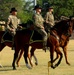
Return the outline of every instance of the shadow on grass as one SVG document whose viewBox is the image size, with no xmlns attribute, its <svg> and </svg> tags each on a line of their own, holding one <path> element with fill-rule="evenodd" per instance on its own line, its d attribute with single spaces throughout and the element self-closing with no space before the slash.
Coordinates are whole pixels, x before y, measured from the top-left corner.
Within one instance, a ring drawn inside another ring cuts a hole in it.
<svg viewBox="0 0 74 75">
<path fill-rule="evenodd" d="M 13 67 L 11 66 L 2 66 L 4 67 L 0 67 L 0 72 L 9 71 L 13 71 Z"/>
</svg>

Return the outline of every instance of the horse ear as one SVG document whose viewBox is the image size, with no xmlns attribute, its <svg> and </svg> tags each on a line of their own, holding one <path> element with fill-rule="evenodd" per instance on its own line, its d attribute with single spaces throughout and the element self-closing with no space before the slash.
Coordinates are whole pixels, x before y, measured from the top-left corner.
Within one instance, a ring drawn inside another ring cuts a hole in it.
<svg viewBox="0 0 74 75">
<path fill-rule="evenodd" d="M 72 17 L 71 20 L 74 20 L 74 17 Z"/>
<path fill-rule="evenodd" d="M 72 16 L 68 17 L 71 19 L 69 20 L 74 20 L 74 17 Z"/>
</svg>

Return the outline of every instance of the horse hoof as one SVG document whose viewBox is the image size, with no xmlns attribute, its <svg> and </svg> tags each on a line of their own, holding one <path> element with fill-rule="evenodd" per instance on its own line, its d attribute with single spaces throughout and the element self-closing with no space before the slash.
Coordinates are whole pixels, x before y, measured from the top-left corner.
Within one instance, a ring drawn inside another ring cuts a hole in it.
<svg viewBox="0 0 74 75">
<path fill-rule="evenodd" d="M 21 66 L 18 64 L 20 63 L 15 63 L 17 64 L 17 67 Z"/>
<path fill-rule="evenodd" d="M 31 60 L 30 64 L 32 68 L 34 65 L 34 64 Z"/>
<path fill-rule="evenodd" d="M 13 70 L 16 70 L 16 68 L 13 68 Z"/>
<path fill-rule="evenodd" d="M 15 65 L 14 67 L 12 63 L 13 70 L 17 70 L 16 69 Z"/>
<path fill-rule="evenodd" d="M 34 66 L 31 62 L 30 64 L 32 68 Z"/>
<path fill-rule="evenodd" d="M 67 63 L 70 67 L 70 63 L 67 62 Z"/>
<path fill-rule="evenodd" d="M 55 66 L 51 66 L 51 68 L 55 69 L 56 67 Z"/>
<path fill-rule="evenodd" d="M 36 63 L 35 61 L 35 65 L 38 65 L 37 61 Z"/>
<path fill-rule="evenodd" d="M 18 67 L 20 67 L 18 63 L 17 66 Z"/>
<path fill-rule="evenodd" d="M 72 64 L 67 64 L 70 66 Z"/>
<path fill-rule="evenodd" d="M 27 63 L 26 66 L 28 69 L 32 69 L 32 67 L 30 67 Z"/>
</svg>

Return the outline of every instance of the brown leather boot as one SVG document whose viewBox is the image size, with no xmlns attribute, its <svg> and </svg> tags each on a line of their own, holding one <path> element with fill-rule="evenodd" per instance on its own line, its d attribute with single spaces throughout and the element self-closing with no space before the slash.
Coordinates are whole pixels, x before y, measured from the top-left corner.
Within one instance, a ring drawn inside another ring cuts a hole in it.
<svg viewBox="0 0 74 75">
<path fill-rule="evenodd" d="M 15 47 L 12 47 L 12 50 L 15 50 Z"/>
<path fill-rule="evenodd" d="M 15 45 L 13 40 L 12 45 L 12 50 L 15 50 Z"/>
<path fill-rule="evenodd" d="M 47 47 L 47 46 L 43 46 L 43 49 L 46 53 Z"/>
</svg>

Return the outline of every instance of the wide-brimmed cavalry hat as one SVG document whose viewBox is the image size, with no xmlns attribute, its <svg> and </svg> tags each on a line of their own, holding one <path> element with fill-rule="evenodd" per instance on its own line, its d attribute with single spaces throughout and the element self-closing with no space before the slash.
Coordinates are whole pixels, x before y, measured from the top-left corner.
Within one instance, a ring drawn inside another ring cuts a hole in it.
<svg viewBox="0 0 74 75">
<path fill-rule="evenodd" d="M 39 8 L 39 9 L 43 9 L 42 8 L 41 6 L 37 4 L 34 8 L 33 10 L 35 10 Z"/>
<path fill-rule="evenodd" d="M 53 6 L 48 6 L 48 9 L 53 9 Z"/>
<path fill-rule="evenodd" d="M 48 5 L 47 8 L 47 12 L 49 9 L 53 9 L 53 6 Z"/>
<path fill-rule="evenodd" d="M 17 12 L 16 8 L 14 7 L 12 8 L 11 9 L 10 13 L 14 12 L 13 11 Z"/>
</svg>

